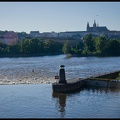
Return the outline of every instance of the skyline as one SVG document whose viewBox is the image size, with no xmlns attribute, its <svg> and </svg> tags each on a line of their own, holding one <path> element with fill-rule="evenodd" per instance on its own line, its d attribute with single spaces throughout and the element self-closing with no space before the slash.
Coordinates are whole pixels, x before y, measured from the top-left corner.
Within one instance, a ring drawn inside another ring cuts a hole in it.
<svg viewBox="0 0 120 120">
<path fill-rule="evenodd" d="M 77 31 L 86 31 L 87 22 L 89 22 L 89 26 L 93 26 L 94 20 L 100 25 L 98 26 L 105 26 L 110 30 L 115 30 L 120 31 L 120 14 L 118 14 L 118 11 L 120 11 L 120 2 L 0 2 L 0 17 L 1 15 L 0 24 L 1 22 L 0 29 L 2 31 L 6 31 L 4 30 L 19 32 L 23 32 L 30 33 L 30 31 L 39 31 L 40 33 L 45 32 L 49 32 L 53 31 L 56 32 Z"/>
</svg>

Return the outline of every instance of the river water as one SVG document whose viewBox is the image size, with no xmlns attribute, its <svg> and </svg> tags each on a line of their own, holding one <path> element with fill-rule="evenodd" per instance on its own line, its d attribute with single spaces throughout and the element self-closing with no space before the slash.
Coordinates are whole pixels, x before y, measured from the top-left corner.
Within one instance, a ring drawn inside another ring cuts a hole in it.
<svg viewBox="0 0 120 120">
<path fill-rule="evenodd" d="M 120 70 L 120 57 L 78 57 L 66 58 L 65 55 L 58 55 L 54 56 L 35 57 L 17 58 L 0 58 L 0 114 L 0 118 L 120 118 L 120 89 L 94 88 L 86 88 L 76 93 L 66 94 L 57 94 L 52 92 L 52 84 L 55 80 L 54 77 L 57 73 L 58 75 L 59 67 L 61 64 L 65 65 L 66 79 L 78 78 L 80 77 L 84 78 L 90 76 L 112 72 Z"/>
</svg>

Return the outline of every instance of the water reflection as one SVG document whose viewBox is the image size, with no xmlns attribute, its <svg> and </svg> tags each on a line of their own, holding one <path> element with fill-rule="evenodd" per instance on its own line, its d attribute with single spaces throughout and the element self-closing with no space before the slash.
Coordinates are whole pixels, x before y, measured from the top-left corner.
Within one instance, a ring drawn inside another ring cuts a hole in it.
<svg viewBox="0 0 120 120">
<path fill-rule="evenodd" d="M 67 94 L 57 93 L 53 92 L 52 95 L 53 98 L 56 98 L 56 106 L 58 110 L 60 113 L 61 118 L 64 118 L 65 114 L 65 110 L 66 102 Z"/>
<path fill-rule="evenodd" d="M 111 88 L 105 87 L 101 87 L 91 86 L 93 87 L 89 86 L 88 88 L 88 86 L 83 89 L 85 90 L 95 92 L 105 93 L 104 92 L 106 93 L 113 92 L 115 93 L 120 92 L 120 88 Z"/>
<path fill-rule="evenodd" d="M 60 118 L 64 118 L 66 115 L 66 109 L 69 109 L 65 107 L 68 107 L 66 106 L 67 102 L 70 102 L 66 99 L 70 99 L 74 97 L 75 96 L 80 96 L 78 97 L 82 96 L 83 92 L 84 93 L 89 96 L 89 94 L 91 94 L 92 92 L 93 96 L 99 95 L 103 95 L 103 98 L 107 98 L 107 93 L 108 95 L 111 94 L 115 95 L 115 93 L 117 93 L 116 95 L 119 95 L 120 91 L 120 88 L 114 88 L 98 87 L 84 87 L 86 88 L 82 89 L 79 91 L 72 93 L 68 94 L 67 92 L 67 94 L 63 93 L 65 94 L 61 93 L 57 93 L 53 92 L 52 94 L 52 98 L 53 97 L 55 101 L 55 105 L 56 109 L 57 110 L 60 117 Z M 93 99 L 92 99 L 91 99 L 92 103 L 91 101 L 92 104 L 93 101 L 92 100 L 93 100 L 94 100 L 94 96 Z M 97 105 L 96 106 L 98 105 L 98 103 L 94 103 L 96 102 L 93 103 Z M 82 103 L 83 98 L 80 100 Z M 77 100 L 76 102 L 78 102 Z M 99 108 L 95 108 L 97 109 Z M 93 94 L 94 93 L 96 94 Z M 84 101 L 83 102 L 84 104 Z"/>
</svg>

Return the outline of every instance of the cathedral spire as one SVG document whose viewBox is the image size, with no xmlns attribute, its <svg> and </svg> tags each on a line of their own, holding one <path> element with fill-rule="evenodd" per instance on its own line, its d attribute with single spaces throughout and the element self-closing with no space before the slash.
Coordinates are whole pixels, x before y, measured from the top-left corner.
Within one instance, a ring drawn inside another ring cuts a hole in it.
<svg viewBox="0 0 120 120">
<path fill-rule="evenodd" d="M 94 19 L 94 22 L 93 27 L 95 28 L 96 27 L 96 23 Z"/>
<path fill-rule="evenodd" d="M 89 22 L 87 22 L 87 31 L 89 31 Z"/>
</svg>

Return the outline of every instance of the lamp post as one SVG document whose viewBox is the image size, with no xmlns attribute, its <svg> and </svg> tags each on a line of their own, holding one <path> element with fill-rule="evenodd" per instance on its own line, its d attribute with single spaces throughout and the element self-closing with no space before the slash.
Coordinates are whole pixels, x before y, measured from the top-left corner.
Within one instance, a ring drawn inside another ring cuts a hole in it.
<svg viewBox="0 0 120 120">
<path fill-rule="evenodd" d="M 65 69 L 64 68 L 65 66 L 64 65 L 60 65 L 59 74 L 59 83 L 67 83 L 65 73 Z"/>
</svg>

